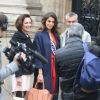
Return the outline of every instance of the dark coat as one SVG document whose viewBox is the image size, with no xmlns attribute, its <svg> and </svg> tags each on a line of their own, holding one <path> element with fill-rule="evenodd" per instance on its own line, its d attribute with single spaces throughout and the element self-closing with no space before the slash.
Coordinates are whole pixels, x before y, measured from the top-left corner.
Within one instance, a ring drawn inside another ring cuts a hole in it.
<svg viewBox="0 0 100 100">
<path fill-rule="evenodd" d="M 15 32 L 11 40 L 16 41 L 14 42 L 25 43 L 26 45 L 26 46 L 32 49 L 33 49 L 33 45 L 31 40 L 29 36 L 27 36 L 22 32 L 16 31 L 18 32 Z M 29 70 L 23 69 L 21 66 L 20 69 L 15 73 L 16 77 L 23 75 L 28 75 L 33 73 L 33 68 L 30 66 Z"/>
<path fill-rule="evenodd" d="M 66 92 L 70 92 L 68 91 L 72 90 L 73 84 L 74 79 L 77 71 L 77 69 L 80 63 L 82 58 L 83 58 L 84 52 L 84 51 L 81 38 L 77 37 L 70 37 L 67 41 L 65 47 L 63 47 L 57 50 L 56 53 L 56 60 L 59 67 L 59 76 L 62 78 L 61 83 L 61 89 Z"/>
<path fill-rule="evenodd" d="M 83 44 L 81 39 L 79 37 L 73 36 L 74 37 L 69 37 L 69 38 L 66 43 L 65 47 L 63 47 L 59 49 L 56 51 L 56 55 L 55 55 L 57 63 L 59 66 L 58 65 L 59 69 L 60 83 L 61 88 L 62 100 L 73 100 L 73 83 L 75 79 L 76 73 L 79 65 L 84 55 L 84 51 L 83 47 L 82 43 Z M 90 93 L 86 93 L 82 91 L 81 90 L 78 86 L 78 88 L 76 88 L 74 94 L 75 92 L 75 96 L 74 100 L 97 100 L 97 91 L 89 94 Z M 100 58 L 99 54 L 100 56 L 100 48 L 97 46 L 96 45 L 92 45 L 88 44 L 88 47 L 90 51 L 91 52 L 97 56 L 99 56 Z"/>
<path fill-rule="evenodd" d="M 51 51 L 52 53 L 51 48 L 51 46 L 49 34 L 45 29 L 45 31 L 39 32 L 36 33 L 35 38 L 33 43 L 34 49 L 43 55 L 48 61 L 48 63 L 46 64 L 43 63 L 37 59 L 35 60 L 35 64 L 37 69 L 40 68 L 44 69 L 43 70 L 44 81 L 45 83 L 46 89 L 47 89 L 51 92 L 52 87 L 51 89 L 52 85 L 51 87 L 52 84 L 51 83 L 52 78 L 51 80 Z M 57 44 L 57 48 L 59 48 L 60 42 L 58 41 L 60 40 L 56 38 Z M 35 71 L 34 73 L 35 75 L 35 83 L 36 81 L 36 77 L 37 79 L 38 72 Z M 58 84 L 57 82 L 56 86 Z"/>
</svg>

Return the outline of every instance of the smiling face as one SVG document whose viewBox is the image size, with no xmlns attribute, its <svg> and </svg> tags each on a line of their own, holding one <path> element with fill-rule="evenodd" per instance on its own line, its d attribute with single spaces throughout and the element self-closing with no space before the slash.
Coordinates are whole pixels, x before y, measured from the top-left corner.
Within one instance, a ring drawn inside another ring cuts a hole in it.
<svg viewBox="0 0 100 100">
<path fill-rule="evenodd" d="M 26 17 L 23 22 L 22 29 L 22 31 L 26 33 L 31 31 L 32 27 L 32 22 L 31 18 L 27 17 Z"/>
<path fill-rule="evenodd" d="M 55 19 L 53 17 L 49 17 L 46 21 L 46 23 L 45 23 L 48 30 L 51 31 L 51 30 L 54 26 Z"/>
</svg>

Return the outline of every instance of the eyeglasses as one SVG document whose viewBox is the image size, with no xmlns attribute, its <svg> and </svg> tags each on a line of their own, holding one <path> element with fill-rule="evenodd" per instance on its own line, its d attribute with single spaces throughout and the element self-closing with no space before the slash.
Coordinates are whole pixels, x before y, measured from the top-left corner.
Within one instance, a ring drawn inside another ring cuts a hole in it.
<svg viewBox="0 0 100 100">
<path fill-rule="evenodd" d="M 73 21 L 66 21 L 69 23 L 75 23 L 77 21 L 75 20 Z"/>
</svg>

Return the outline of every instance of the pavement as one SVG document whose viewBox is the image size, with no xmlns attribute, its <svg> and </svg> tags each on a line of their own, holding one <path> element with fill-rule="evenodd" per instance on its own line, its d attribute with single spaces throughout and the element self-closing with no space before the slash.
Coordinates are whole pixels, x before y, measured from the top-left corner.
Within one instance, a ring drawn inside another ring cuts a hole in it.
<svg viewBox="0 0 100 100">
<path fill-rule="evenodd" d="M 5 78 L 7 79 L 5 80 L 3 85 L 2 86 L 3 99 L 4 98 L 3 100 L 13 100 L 12 97 L 11 89 L 12 91 L 11 86 L 11 77 L 7 77 L 9 78 Z"/>
</svg>

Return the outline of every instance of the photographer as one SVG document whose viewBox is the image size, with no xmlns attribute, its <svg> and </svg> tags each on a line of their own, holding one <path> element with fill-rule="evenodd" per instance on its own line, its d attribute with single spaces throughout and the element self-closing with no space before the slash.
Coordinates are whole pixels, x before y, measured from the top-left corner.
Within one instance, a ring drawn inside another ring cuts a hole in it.
<svg viewBox="0 0 100 100">
<path fill-rule="evenodd" d="M 15 72 L 19 69 L 18 65 L 19 65 L 18 59 L 19 57 L 24 59 L 25 61 L 26 58 L 24 53 L 17 53 L 14 57 L 13 61 L 9 64 L 4 67 L 3 66 L 0 70 L 0 100 L 2 100 L 1 87 L 2 81 L 7 77 Z M 0 13 L 0 38 L 2 38 L 4 34 L 4 33 L 7 29 L 8 20 L 7 16 L 2 13 Z M 1 66 L 1 50 L 0 51 L 0 68 Z M 0 49 L 1 49 L 1 45 L 0 45 Z M 1 44 L 1 40 L 0 43 Z"/>
</svg>

